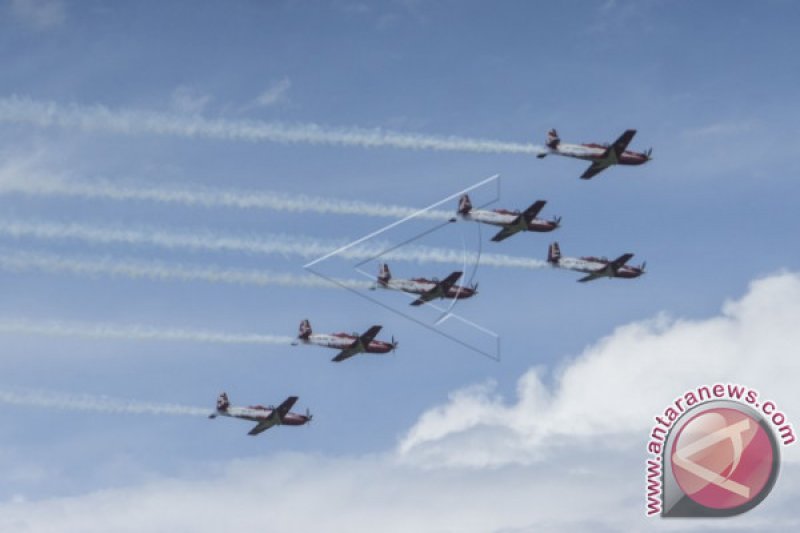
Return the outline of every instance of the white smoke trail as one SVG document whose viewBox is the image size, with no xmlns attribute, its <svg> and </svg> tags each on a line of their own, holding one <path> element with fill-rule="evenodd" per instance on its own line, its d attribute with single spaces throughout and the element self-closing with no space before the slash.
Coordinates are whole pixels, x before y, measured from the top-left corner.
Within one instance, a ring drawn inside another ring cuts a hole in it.
<svg viewBox="0 0 800 533">
<path fill-rule="evenodd" d="M 14 193 L 35 196 L 47 196 L 54 195 L 90 199 L 102 199 L 118 201 L 138 200 L 169 204 L 177 204 L 192 207 L 221 207 L 245 209 L 262 209 L 286 212 L 369 216 L 374 217 L 401 218 L 413 215 L 417 218 L 431 220 L 446 220 L 453 216 L 452 212 L 441 210 L 421 210 L 417 208 L 329 198 L 298 194 L 289 194 L 266 191 L 238 191 L 207 188 L 183 189 L 149 185 L 134 187 L 104 181 L 80 182 L 51 179 L 18 179 L 0 180 L 0 194 Z"/>
<path fill-rule="evenodd" d="M 0 332 L 9 333 L 48 336 L 58 336 L 96 338 L 106 339 L 188 341 L 207 343 L 236 344 L 267 344 L 288 345 L 295 339 L 290 336 L 255 334 L 232 334 L 220 332 L 179 329 L 175 328 L 157 328 L 141 325 L 119 325 L 98 323 L 94 324 L 54 321 L 44 321 L 34 322 L 26 320 L 12 319 L 0 319 Z"/>
<path fill-rule="evenodd" d="M 363 260 L 379 257 L 384 261 L 402 261 L 423 264 L 431 263 L 462 264 L 465 258 L 464 252 L 456 249 L 410 245 L 383 253 L 390 245 L 384 242 L 365 243 L 349 248 L 343 247 L 344 242 L 322 241 L 306 237 L 282 235 L 270 235 L 259 238 L 245 238 L 209 233 L 167 232 L 153 228 L 129 229 L 99 227 L 72 223 L 66 224 L 47 222 L 0 221 L 0 235 L 18 238 L 27 237 L 52 240 L 78 240 L 94 244 L 118 244 L 155 246 L 172 250 L 180 249 L 196 251 L 231 252 L 292 255 L 308 259 L 313 259 L 340 249 L 338 256 L 345 259 Z M 546 267 L 547 263 L 541 260 L 497 254 L 483 254 L 478 257 L 475 253 L 467 252 L 466 259 L 474 264 L 477 260 L 485 266 L 536 269 Z"/>
<path fill-rule="evenodd" d="M 163 404 L 111 398 L 106 396 L 96 396 L 85 394 L 68 394 L 37 390 L 0 390 L 0 403 L 11 405 L 73 411 L 90 411 L 111 414 L 140 414 L 186 416 L 208 416 L 214 409 L 173 404 Z"/>
<path fill-rule="evenodd" d="M 322 288 L 337 288 L 337 285 L 316 276 L 273 273 L 267 271 L 223 269 L 216 267 L 192 267 L 154 262 L 118 261 L 107 258 L 72 258 L 52 254 L 19 252 L 21 253 L 0 253 L 0 269 L 15 272 L 35 270 L 50 273 L 67 273 L 77 275 L 102 275 L 126 277 L 133 279 L 147 279 L 161 281 L 199 281 L 230 284 L 266 286 L 275 286 Z M 335 280 L 346 288 L 367 289 L 373 285 L 369 282 L 356 280 Z"/>
<path fill-rule="evenodd" d="M 113 110 L 101 105 L 82 106 L 74 104 L 63 105 L 52 102 L 37 101 L 26 97 L 12 96 L 0 99 L 0 121 L 31 124 L 41 127 L 54 127 L 73 128 L 92 132 L 96 131 L 129 134 L 148 134 L 169 135 L 190 138 L 206 138 L 235 141 L 323 144 L 344 146 L 375 147 L 388 147 L 404 149 L 488 153 L 541 154 L 544 148 L 532 144 L 505 142 L 486 139 L 474 139 L 451 136 L 436 136 L 388 131 L 377 128 L 332 128 L 311 124 L 289 124 L 248 120 L 207 119 L 200 116 L 187 116 L 140 110 L 123 109 Z"/>
</svg>

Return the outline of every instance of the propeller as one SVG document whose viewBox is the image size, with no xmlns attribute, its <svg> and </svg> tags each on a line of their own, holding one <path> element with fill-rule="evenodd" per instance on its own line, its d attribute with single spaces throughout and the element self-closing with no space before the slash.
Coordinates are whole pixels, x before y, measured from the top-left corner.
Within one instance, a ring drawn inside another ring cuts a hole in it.
<svg viewBox="0 0 800 533">
<path fill-rule="evenodd" d="M 645 155 L 648 160 L 652 159 L 652 148 L 648 148 L 645 152 Z"/>
<path fill-rule="evenodd" d="M 560 216 L 554 216 L 552 220 L 553 224 L 557 227 L 559 226 L 562 219 L 562 217 Z"/>
<path fill-rule="evenodd" d="M 306 423 L 309 424 L 313 418 L 313 416 L 308 408 L 306 408 L 305 415 L 306 419 Z"/>
<path fill-rule="evenodd" d="M 476 282 L 471 285 L 472 292 L 477 293 L 477 291 L 479 284 L 480 283 Z"/>
<path fill-rule="evenodd" d="M 395 339 L 393 335 L 391 338 L 392 352 L 395 353 L 398 343 Z"/>
<path fill-rule="evenodd" d="M 639 268 L 642 273 L 644 273 L 646 268 L 646 261 L 644 261 L 640 266 Z"/>
</svg>

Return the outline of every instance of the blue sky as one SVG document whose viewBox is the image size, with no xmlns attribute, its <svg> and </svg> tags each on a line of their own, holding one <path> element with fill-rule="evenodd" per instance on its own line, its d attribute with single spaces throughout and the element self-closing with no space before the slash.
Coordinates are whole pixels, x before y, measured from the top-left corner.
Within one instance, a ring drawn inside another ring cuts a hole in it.
<svg viewBox="0 0 800 533">
<path fill-rule="evenodd" d="M 272 234 L 347 241 L 377 230 L 393 219 L 18 194 L 2 184 L 57 177 L 67 183 L 108 182 L 129 187 L 269 191 L 421 208 L 496 173 L 503 177 L 500 207 L 523 208 L 539 198 L 549 200 L 544 216 L 563 215 L 563 227 L 551 235 L 524 234 L 494 245 L 483 230 L 483 251 L 544 259 L 549 241 L 558 239 L 566 256 L 635 253 L 634 264 L 647 259 L 649 273 L 641 279 L 578 284 L 570 272 L 479 267 L 480 296 L 459 304 L 456 311 L 502 336 L 502 362 L 491 362 L 342 290 L 269 287 L 0 270 L 0 318 L 143 325 L 239 333 L 294 335 L 300 319 L 308 317 L 319 332 L 360 330 L 379 322 L 401 341 L 396 355 L 330 364 L 330 351 L 304 347 L 48 337 L 1 332 L 0 389 L 53 391 L 212 408 L 218 391 L 227 389 L 234 403 L 274 403 L 293 393 L 317 415 L 310 428 L 280 428 L 257 439 L 246 438 L 247 424 L 194 417 L 109 414 L 8 405 L 0 413 L 0 465 L 11 474 L 0 478 L 0 500 L 44 501 L 169 478 L 186 482 L 241 461 L 276 461 L 291 451 L 331 463 L 389 453 L 423 414 L 466 387 L 494 383 L 493 393 L 513 403 L 521 376 L 536 367 L 545 385 L 557 390 L 558 376 L 615 328 L 664 314 L 684 322 L 717 316 L 724 302 L 744 297 L 752 280 L 798 269 L 798 184 L 792 172 L 798 137 L 796 4 L 789 2 L 415 2 L 142 2 L 115 5 L 54 0 L 15 0 L 0 4 L 0 97 L 118 112 L 155 113 L 180 120 L 200 116 L 212 119 L 381 130 L 423 135 L 542 144 L 547 130 L 556 126 L 565 142 L 611 141 L 626 128 L 638 128 L 632 149 L 654 148 L 654 160 L 643 167 L 613 168 L 587 183 L 578 179 L 585 162 L 528 155 L 232 140 L 141 132 L 128 134 L 0 120 L 0 222 L 27 221 L 260 238 Z M 302 257 L 167 250 L 151 247 L 0 236 L 1 254 L 36 252 L 92 260 L 149 262 L 304 274 Z M 459 225 L 435 233 L 420 243 L 457 248 L 477 241 L 476 227 Z M 396 263 L 395 275 L 445 276 L 452 266 Z M 377 294 L 381 300 L 401 308 L 406 302 L 399 294 Z M 331 262 L 331 269 L 347 274 L 351 262 Z M 431 224 L 412 222 L 413 232 Z M 674 395 L 686 387 L 676 379 Z"/>
</svg>

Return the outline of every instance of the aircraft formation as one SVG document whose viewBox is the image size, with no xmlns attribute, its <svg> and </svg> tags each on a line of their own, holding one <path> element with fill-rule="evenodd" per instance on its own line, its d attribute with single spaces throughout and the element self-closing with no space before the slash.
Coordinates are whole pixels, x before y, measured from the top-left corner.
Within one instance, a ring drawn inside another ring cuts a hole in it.
<svg viewBox="0 0 800 533">
<path fill-rule="evenodd" d="M 541 159 L 549 155 L 557 155 L 591 161 L 591 166 L 579 177 L 587 181 L 613 165 L 641 165 L 651 160 L 652 149 L 640 152 L 626 150 L 637 130 L 628 129 L 612 144 L 563 144 L 554 128 L 547 133 L 546 151 L 536 156 Z M 502 228 L 491 238 L 491 242 L 500 242 L 521 232 L 545 233 L 557 229 L 562 221 L 560 216 L 544 219 L 537 217 L 548 202 L 539 199 L 523 210 L 496 209 L 492 210 L 474 209 L 469 196 L 465 194 L 459 200 L 455 216 L 448 221 L 455 223 L 460 220 L 495 226 Z M 401 292 L 417 296 L 409 305 L 417 307 L 439 299 L 457 300 L 471 298 L 478 294 L 477 283 L 466 286 L 457 284 L 464 272 L 454 271 L 442 279 L 421 277 L 405 279 L 393 277 L 387 263 L 382 263 L 371 291 L 380 289 Z M 313 333 L 309 319 L 303 319 L 300 324 L 297 338 L 291 345 L 312 345 L 335 349 L 339 352 L 330 361 L 341 362 L 360 354 L 385 354 L 396 350 L 398 343 L 393 336 L 389 342 L 375 339 L 382 329 L 382 325 L 373 325 L 363 333 L 337 333 L 325 334 Z M 558 241 L 548 247 L 547 262 L 554 268 L 576 271 L 586 275 L 576 280 L 583 283 L 603 278 L 636 278 L 645 273 L 646 262 L 636 266 L 628 265 L 634 254 L 625 253 L 612 260 L 605 257 L 562 257 Z M 208 417 L 224 416 L 257 422 L 248 435 L 256 435 L 276 425 L 300 426 L 309 423 L 313 417 L 307 409 L 305 415 L 289 412 L 299 397 L 291 396 L 277 407 L 269 406 L 234 407 L 230 405 L 227 394 L 223 391 L 218 397 L 216 411 Z"/>
</svg>

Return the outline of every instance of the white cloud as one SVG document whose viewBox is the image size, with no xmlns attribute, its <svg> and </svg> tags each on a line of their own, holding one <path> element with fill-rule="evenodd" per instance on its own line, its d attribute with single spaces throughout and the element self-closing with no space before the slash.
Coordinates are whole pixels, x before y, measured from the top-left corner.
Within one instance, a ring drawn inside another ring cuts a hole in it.
<svg viewBox="0 0 800 533">
<path fill-rule="evenodd" d="M 13 12 L 18 19 L 38 30 L 44 30 L 59 26 L 65 22 L 66 18 L 66 12 L 63 2 L 59 0 L 12 0 L 11 4 Z"/>
<path fill-rule="evenodd" d="M 128 488 L 101 490 L 85 495 L 36 501 L 21 492 L 0 506 L 0 530 L 21 533 L 155 533 L 181 531 L 200 533 L 277 531 L 283 533 L 322 531 L 329 533 L 446 533 L 483 533 L 591 531 L 628 531 L 649 529 L 686 530 L 687 524 L 644 517 L 643 461 L 635 454 L 629 455 L 590 446 L 565 446 L 549 462 L 485 470 L 457 469 L 426 470 L 396 463 L 390 456 L 377 456 L 329 458 L 297 454 L 273 455 L 267 458 L 236 461 L 210 473 L 207 467 L 183 479 L 153 479 Z M 751 530 L 788 530 L 795 523 L 793 498 L 798 494 L 797 467 L 789 467 L 774 492 L 760 507 L 737 520 L 736 525 Z M 729 531 L 730 520 L 702 525 Z"/>
<path fill-rule="evenodd" d="M 386 457 L 324 459 L 300 455 L 285 455 L 264 459 L 243 461 L 229 464 L 221 475 L 205 475 L 201 481 L 162 480 L 127 489 L 101 491 L 86 496 L 29 502 L 20 494 L 17 502 L 0 505 L 0 530 L 23 532 L 166 532 L 171 531 L 214 532 L 235 530 L 241 533 L 268 531 L 293 532 L 323 531 L 328 532 L 447 532 L 536 531 L 557 530 L 574 498 L 585 497 L 582 514 L 567 521 L 584 519 L 591 514 L 600 515 L 607 506 L 619 508 L 619 497 L 612 491 L 598 491 L 599 485 L 608 479 L 607 472 L 598 477 L 582 473 L 556 472 L 551 468 L 524 472 L 514 469 L 499 470 L 487 473 L 461 472 L 457 476 L 427 473 L 413 468 L 396 466 Z M 545 504 L 532 513 L 533 500 Z"/>
<path fill-rule="evenodd" d="M 796 392 L 800 364 L 796 351 L 800 338 L 800 276 L 786 273 L 755 281 L 741 300 L 725 303 L 719 316 L 703 320 L 677 320 L 664 316 L 623 326 L 588 348 L 557 375 L 551 388 L 545 386 L 542 371 L 534 368 L 522 376 L 518 383 L 516 403 L 507 405 L 494 393 L 491 384 L 468 388 L 451 394 L 450 401 L 423 414 L 399 445 L 397 452 L 409 462 L 429 466 L 461 466 L 480 467 L 513 463 L 529 464 L 565 439 L 610 437 L 617 434 L 636 435 L 636 442 L 645 439 L 656 415 L 678 395 L 699 385 L 726 382 L 748 385 L 774 401 L 794 421 L 800 420 L 800 398 Z M 794 446 L 788 450 L 791 458 L 798 459 Z"/>
<path fill-rule="evenodd" d="M 284 101 L 288 98 L 287 94 L 291 87 L 291 82 L 288 77 L 285 77 L 271 84 L 269 88 L 268 88 L 257 97 L 255 104 L 262 107 L 271 106 Z"/>
<path fill-rule="evenodd" d="M 173 109 L 181 113 L 194 114 L 201 113 L 206 107 L 211 100 L 211 96 L 189 86 L 180 86 L 175 89 L 171 96 L 171 104 Z"/>
</svg>

